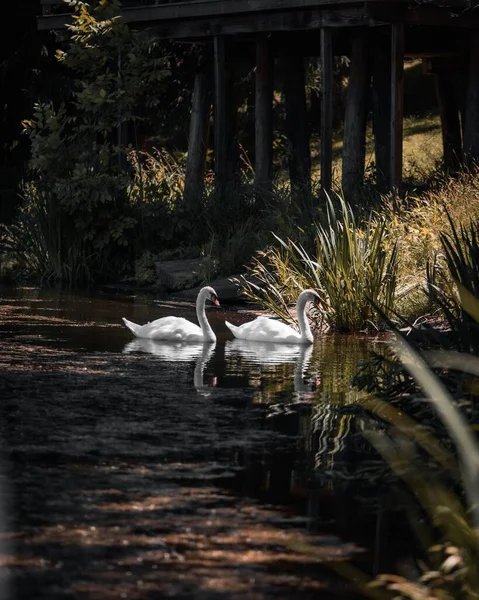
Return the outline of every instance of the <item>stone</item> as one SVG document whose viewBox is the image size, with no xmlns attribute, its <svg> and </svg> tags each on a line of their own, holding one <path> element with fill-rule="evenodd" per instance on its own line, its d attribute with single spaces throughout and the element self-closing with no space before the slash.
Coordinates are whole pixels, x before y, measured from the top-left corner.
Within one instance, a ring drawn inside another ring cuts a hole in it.
<svg viewBox="0 0 479 600">
<path fill-rule="evenodd" d="M 156 272 L 158 280 L 158 285 L 165 288 L 169 292 L 176 292 L 193 288 L 201 283 L 204 277 L 202 265 L 204 259 L 199 258 L 193 259 L 161 261 L 155 263 Z"/>
<path fill-rule="evenodd" d="M 205 285 L 209 285 L 214 288 L 220 300 L 220 301 L 231 302 L 239 301 L 244 299 L 235 283 L 231 281 L 234 276 L 229 277 L 225 277 L 212 280 L 206 283 L 202 283 L 192 289 L 184 290 L 175 295 L 187 298 L 195 299 L 200 289 Z"/>
</svg>

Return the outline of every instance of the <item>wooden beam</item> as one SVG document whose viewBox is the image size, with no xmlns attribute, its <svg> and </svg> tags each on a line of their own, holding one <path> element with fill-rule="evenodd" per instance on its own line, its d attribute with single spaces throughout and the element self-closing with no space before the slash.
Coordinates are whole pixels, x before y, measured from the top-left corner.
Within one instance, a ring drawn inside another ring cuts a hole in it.
<svg viewBox="0 0 479 600">
<path fill-rule="evenodd" d="M 194 38 L 209 37 L 222 34 L 229 35 L 267 33 L 278 31 L 292 31 L 313 30 L 324 26 L 338 28 L 347 27 L 372 26 L 382 23 L 367 14 L 363 6 L 339 6 L 335 8 L 318 8 L 303 10 L 279 10 L 259 12 L 224 13 L 207 15 L 196 15 L 185 10 L 184 16 L 178 18 L 173 11 L 167 12 L 168 5 L 155 7 L 145 7 L 133 9 L 124 9 L 121 14 L 123 20 L 138 27 L 153 28 L 157 36 L 163 38 Z M 38 17 L 37 22 L 39 30 L 63 29 L 72 23 L 71 15 L 66 14 Z M 249 4 L 244 2 L 246 8 Z M 190 3 L 185 3 L 186 8 Z"/>
<path fill-rule="evenodd" d="M 331 188 L 332 180 L 332 141 L 333 119 L 333 108 L 332 104 L 333 92 L 333 62 L 332 39 L 331 29 L 322 27 L 320 31 L 321 73 L 321 132 L 320 136 L 321 142 L 321 186 L 324 191 L 329 192 Z"/>
<path fill-rule="evenodd" d="M 303 11 L 312 10 L 319 8 L 342 7 L 341 5 L 357 5 L 364 13 L 364 0 L 246 0 L 200 0 L 177 2 L 152 6 L 125 9 L 125 14 L 128 10 L 131 19 L 157 18 L 162 19 L 177 19 L 219 16 L 226 17 L 230 15 L 239 14 L 299 9 Z M 385 0 L 367 0 L 381 5 Z M 399 3 L 407 4 L 409 0 L 400 0 Z"/>
<path fill-rule="evenodd" d="M 310 189 L 311 163 L 307 117 L 304 67 L 302 57 L 298 54 L 288 53 L 283 54 L 281 58 L 281 69 L 283 81 L 286 115 L 286 131 L 290 145 L 290 149 L 288 158 L 290 175 L 291 188 L 293 196 L 309 201 L 310 197 Z"/>
<path fill-rule="evenodd" d="M 479 32 L 475 32 L 471 34 L 469 60 L 469 67 L 467 91 L 467 97 L 465 111 L 464 144 L 464 151 L 467 164 L 472 167 L 479 164 Z"/>
<path fill-rule="evenodd" d="M 216 36 L 214 39 L 214 80 L 215 84 L 214 97 L 214 167 L 216 184 L 220 188 L 226 183 L 227 169 L 227 152 L 228 144 L 227 135 L 226 80 L 226 44 L 224 36 Z"/>
<path fill-rule="evenodd" d="M 364 181 L 365 155 L 365 138 L 367 114 L 367 102 L 369 86 L 368 43 L 368 35 L 364 32 L 355 36 L 352 41 L 349 81 L 347 93 L 344 128 L 342 159 L 342 188 L 345 198 L 349 201 L 353 200 Z"/>
<path fill-rule="evenodd" d="M 195 76 L 190 123 L 185 179 L 184 199 L 191 208 L 195 206 L 201 197 L 204 186 L 204 177 L 209 136 L 210 124 L 210 113 L 211 107 L 210 84 L 211 76 L 202 68 Z"/>
<path fill-rule="evenodd" d="M 389 156 L 390 148 L 390 124 L 391 118 L 390 87 L 390 70 L 391 58 L 390 27 L 385 27 L 373 33 L 374 37 L 372 55 L 373 126 L 376 169 L 376 183 L 380 191 L 384 192 L 388 190 L 391 177 Z"/>
<path fill-rule="evenodd" d="M 256 41 L 256 62 L 255 85 L 255 189 L 261 197 L 270 194 L 272 185 L 273 129 L 273 58 L 270 44 L 267 38 L 258 37 Z"/>
<path fill-rule="evenodd" d="M 396 23 L 391 26 L 391 78 L 390 82 L 391 88 L 390 96 L 391 108 L 390 131 L 390 178 L 389 185 L 390 189 L 400 190 L 402 185 L 403 140 L 403 89 L 404 67 L 404 27 L 402 23 Z"/>
<path fill-rule="evenodd" d="M 436 92 L 441 120 L 443 151 L 443 158 L 444 168 L 447 173 L 452 173 L 457 172 L 463 162 L 463 156 L 461 126 L 459 115 L 459 106 L 457 90 L 458 84 L 456 74 L 454 70 L 457 66 L 457 61 L 442 59 L 437 59 L 433 61 L 433 70 L 435 81 Z"/>
</svg>

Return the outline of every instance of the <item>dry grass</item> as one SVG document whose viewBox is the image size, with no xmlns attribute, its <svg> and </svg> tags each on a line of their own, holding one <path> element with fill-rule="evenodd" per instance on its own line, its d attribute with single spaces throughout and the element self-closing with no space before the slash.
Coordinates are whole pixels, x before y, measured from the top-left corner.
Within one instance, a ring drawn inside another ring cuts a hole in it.
<svg viewBox="0 0 479 600">
<path fill-rule="evenodd" d="M 403 176 L 405 180 L 421 182 L 430 178 L 435 172 L 442 158 L 442 139 L 440 117 L 435 114 L 418 117 L 409 117 L 404 119 L 403 140 Z M 342 161 L 342 130 L 334 133 L 333 144 L 333 178 L 339 189 L 341 183 Z M 365 162 L 366 172 L 374 166 L 375 159 L 374 152 L 374 140 L 371 123 L 368 123 L 366 134 L 366 158 Z M 319 139 L 311 141 L 312 163 L 312 177 L 319 180 L 320 174 L 320 162 Z"/>
<path fill-rule="evenodd" d="M 441 261 L 441 246 L 439 237 L 441 232 L 450 233 L 450 224 L 446 216 L 446 211 L 449 213 L 456 227 L 469 224 L 472 219 L 479 217 L 479 172 L 466 172 L 455 178 L 438 180 L 435 188 L 417 195 L 410 195 L 400 202 L 390 199 L 385 200 L 385 213 L 390 215 L 390 233 L 398 243 L 400 260 L 399 269 L 399 280 L 406 285 L 416 284 L 418 293 L 410 295 L 400 310 L 405 316 L 414 317 L 427 309 L 426 299 L 421 290 L 425 282 L 426 265 L 437 257 Z"/>
</svg>

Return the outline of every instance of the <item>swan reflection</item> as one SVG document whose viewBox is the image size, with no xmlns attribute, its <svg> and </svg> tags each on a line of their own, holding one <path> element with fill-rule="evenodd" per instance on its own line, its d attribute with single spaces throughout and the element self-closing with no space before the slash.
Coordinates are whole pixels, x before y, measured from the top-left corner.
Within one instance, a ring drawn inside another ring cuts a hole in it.
<svg viewBox="0 0 479 600">
<path fill-rule="evenodd" d="M 303 394 L 309 394 L 315 390 L 318 383 L 317 379 L 307 381 L 305 377 L 305 373 L 309 367 L 312 358 L 313 350 L 313 345 L 297 344 L 299 345 L 254 342 L 245 340 L 236 339 L 225 343 L 225 355 L 230 357 L 239 356 L 246 362 L 258 365 L 275 366 L 294 363 L 295 367 L 293 376 L 294 392 L 300 395 L 300 399 L 304 399 Z"/>
<path fill-rule="evenodd" d="M 210 384 L 205 384 L 203 380 L 205 366 L 212 356 L 217 343 L 191 343 L 185 344 L 173 342 L 161 341 L 157 341 L 149 339 L 136 338 L 124 346 L 123 353 L 128 353 L 141 352 L 155 355 L 168 362 L 189 362 L 196 359 L 193 381 L 196 390 L 202 395 L 210 395 L 208 388 L 216 386 L 216 377 L 213 377 Z"/>
<path fill-rule="evenodd" d="M 295 363 L 300 353 L 300 345 L 274 343 L 268 342 L 260 342 L 237 339 L 225 342 L 225 356 L 239 355 L 243 358 L 251 362 L 259 364 L 278 365 L 284 363 Z M 312 351 L 312 347 L 308 344 L 308 349 Z"/>
</svg>

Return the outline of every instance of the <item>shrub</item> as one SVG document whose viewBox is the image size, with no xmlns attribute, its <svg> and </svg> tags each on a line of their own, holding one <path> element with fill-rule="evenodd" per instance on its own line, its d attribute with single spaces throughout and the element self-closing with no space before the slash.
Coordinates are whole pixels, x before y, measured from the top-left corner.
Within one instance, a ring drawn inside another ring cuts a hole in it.
<svg viewBox="0 0 479 600">
<path fill-rule="evenodd" d="M 352 209 L 340 196 L 338 211 L 328 197 L 325 223 L 314 225 L 313 251 L 308 252 L 302 243 L 275 237 L 279 244 L 257 254 L 248 270 L 248 276 L 240 282 L 247 296 L 282 317 L 287 317 L 287 305 L 295 301 L 300 290 L 310 286 L 317 289 L 322 298 L 322 311 L 327 323 L 336 330 L 359 331 L 378 326 L 379 320 L 371 302 L 379 306 L 388 314 L 394 306 L 397 283 L 397 268 L 398 258 L 396 245 L 391 242 L 385 218 L 371 215 L 360 227 L 356 222 Z M 253 283 L 253 278 L 261 283 Z"/>
<path fill-rule="evenodd" d="M 32 186 L 24 189 L 25 206 L 10 233 L 12 241 L 29 225 L 27 215 L 37 215 L 39 219 L 34 232 L 43 239 L 38 243 L 48 258 L 35 264 L 42 271 L 42 263 L 49 265 L 40 275 L 45 280 L 71 285 L 83 285 L 88 272 L 88 280 L 114 276 L 122 269 L 129 234 L 136 223 L 128 209 L 130 176 L 125 159 L 129 149 L 119 141 L 119 130 L 129 124 L 135 127 L 140 115 L 158 103 L 159 86 L 168 74 L 166 59 L 147 33 L 131 30 L 119 17 L 120 4 L 115 0 L 105 0 L 93 7 L 84 2 L 73 2 L 74 22 L 69 28 L 71 35 L 67 51 L 58 51 L 57 57 L 71 76 L 71 87 L 62 104 L 37 103 L 32 118 L 23 122 L 24 131 L 30 138 L 32 152 L 29 168 Z M 49 268 L 57 261 L 66 261 L 61 267 Z M 53 221 L 57 221 L 54 236 L 49 228 Z"/>
</svg>

